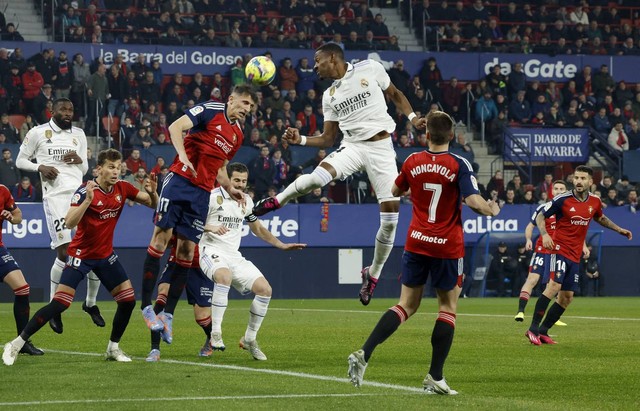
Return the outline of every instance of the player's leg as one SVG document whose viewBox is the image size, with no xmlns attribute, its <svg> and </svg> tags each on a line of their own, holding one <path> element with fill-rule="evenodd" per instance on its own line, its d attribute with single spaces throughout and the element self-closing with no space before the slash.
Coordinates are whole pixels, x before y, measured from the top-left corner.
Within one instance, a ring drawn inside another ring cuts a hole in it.
<svg viewBox="0 0 640 411">
<path fill-rule="evenodd" d="M 116 302 L 117 306 L 113 319 L 112 328 L 106 352 L 106 359 L 121 362 L 129 362 L 132 360 L 120 349 L 119 344 L 130 320 L 133 311 L 135 307 L 135 296 L 133 287 L 122 265 L 114 254 L 108 258 L 101 260 L 101 264 L 94 269 L 94 271 L 103 284 L 111 294 Z M 116 257 L 115 261 L 111 262 L 108 261 Z"/>
<path fill-rule="evenodd" d="M 525 335 L 533 345 L 541 345 L 539 337 L 539 327 L 550 303 L 560 291 L 562 282 L 565 274 L 562 265 L 557 263 L 561 258 L 561 256 L 557 254 L 551 254 L 549 257 L 549 274 L 545 274 L 543 277 L 543 283 L 548 277 L 548 281 L 544 290 L 536 303 L 530 326 Z"/>
<path fill-rule="evenodd" d="M 361 349 L 352 353 L 348 359 L 349 366 L 348 374 L 353 385 L 359 387 L 362 383 L 364 373 L 370 357 L 377 346 L 382 343 L 396 331 L 400 325 L 416 312 L 420 305 L 429 270 L 427 257 L 405 251 L 402 258 L 401 294 L 399 303 L 387 310 L 380 319 Z"/>
<path fill-rule="evenodd" d="M 462 284 L 463 258 L 458 259 L 433 259 L 431 271 L 433 276 L 432 285 L 436 288 L 439 310 L 431 337 L 432 355 L 429 371 L 422 384 L 428 394 L 454 395 L 458 393 L 449 387 L 443 375 L 443 368 L 452 344 L 454 336 L 459 290 Z"/>
<path fill-rule="evenodd" d="M 331 165 L 326 162 L 322 162 L 319 166 L 314 169 L 312 173 L 308 174 L 304 174 L 298 177 L 281 192 L 274 197 L 268 197 L 260 200 L 254 205 L 253 212 L 256 216 L 261 216 L 269 212 L 277 210 L 292 200 L 308 193 L 316 188 L 323 187 L 336 178 L 336 170 Z"/>
<path fill-rule="evenodd" d="M 173 231 L 172 228 L 164 228 L 155 226 L 150 243 L 148 247 L 143 267 L 142 289 L 141 300 L 141 306 L 144 315 L 145 310 L 150 311 L 151 301 L 152 295 L 160 269 L 160 259 L 162 258 L 172 236 Z M 153 323 L 154 317 L 148 320 L 145 315 L 145 321 Z"/>
<path fill-rule="evenodd" d="M 213 348 L 210 341 L 212 328 L 211 311 L 211 302 L 214 288 L 214 284 L 197 266 L 190 271 L 186 288 L 187 300 L 189 304 L 193 306 L 194 314 L 194 318 L 196 322 L 202 329 L 205 335 L 205 341 L 198 354 L 201 357 L 207 357 L 211 356 L 213 352 Z"/>
<path fill-rule="evenodd" d="M 231 268 L 227 259 L 214 253 L 207 247 L 200 246 L 199 250 L 200 260 L 200 268 L 207 279 L 212 280 L 214 284 L 211 300 L 211 345 L 214 350 L 224 351 L 226 347 L 223 341 L 221 325 L 228 305 L 228 296 L 232 282 L 232 275 Z"/>
<path fill-rule="evenodd" d="M 375 239 L 373 260 L 369 267 L 365 267 L 362 271 L 362 285 L 359 295 L 362 305 L 368 305 L 382 271 L 383 267 L 393 248 L 399 216 L 399 198 L 393 196 L 391 190 L 398 173 L 395 158 L 389 151 L 390 139 L 386 139 L 367 144 L 361 155 L 365 158 L 365 167 L 373 188 L 376 193 L 380 209 L 380 224 Z"/>
<path fill-rule="evenodd" d="M 0 267 L 0 281 L 4 282 L 13 290 L 14 296 L 14 301 L 13 310 L 17 333 L 18 335 L 22 332 L 29 320 L 30 308 L 29 302 L 30 286 L 26 281 L 20 269 L 9 268 L 7 263 L 3 263 Z M 28 340 L 19 352 L 31 355 L 44 355 L 43 351 L 37 348 Z M 5 268 L 13 270 L 4 275 Z M 14 260 L 13 264 L 17 266 Z"/>
<path fill-rule="evenodd" d="M 533 290 L 536 285 L 545 271 L 545 256 L 546 258 L 546 264 L 548 264 L 548 254 L 542 254 L 534 253 L 532 256 L 529 267 L 529 273 L 526 280 L 521 289 L 519 299 L 518 311 L 515 317 L 515 320 L 520 322 L 524 321 L 524 314 L 526 306 Z"/>
<path fill-rule="evenodd" d="M 98 277 L 92 272 L 87 273 L 87 292 L 85 301 L 82 306 L 83 311 L 85 311 L 89 315 L 96 326 L 101 327 L 105 327 L 105 321 L 100 312 L 99 308 L 96 303 L 97 303 L 97 297 L 100 287 L 101 283 Z"/>
<path fill-rule="evenodd" d="M 26 325 L 18 337 L 5 345 L 3 353 L 3 362 L 7 365 L 12 365 L 26 342 L 47 323 L 50 319 L 66 310 L 71 305 L 77 287 L 81 280 L 85 278 L 87 272 L 92 269 L 83 263 L 78 267 L 66 267 L 62 274 L 58 287 L 51 302 L 36 312 Z"/>
<path fill-rule="evenodd" d="M 540 339 L 542 343 L 551 344 L 556 344 L 548 335 L 548 330 L 559 321 L 561 317 L 572 301 L 575 292 L 579 287 L 579 263 L 575 262 L 563 257 L 562 261 L 566 269 L 562 279 L 561 289 L 558 294 L 558 298 L 550 308 L 540 328 Z"/>
<path fill-rule="evenodd" d="M 254 294 L 254 298 L 250 307 L 250 312 L 249 321 L 244 335 L 239 342 L 240 347 L 250 352 L 254 359 L 262 361 L 267 360 L 267 356 L 263 353 L 258 344 L 257 339 L 257 334 L 267 313 L 272 294 L 272 288 L 266 279 L 253 263 L 244 259 L 241 263 L 235 265 L 233 275 L 233 281 L 234 287 L 242 293 L 250 291 Z"/>
<path fill-rule="evenodd" d="M 197 304 L 193 304 L 194 314 L 194 318 L 196 322 L 202 329 L 205 335 L 205 341 L 203 345 L 200 349 L 198 355 L 201 357 L 210 357 L 213 352 L 213 348 L 211 344 L 211 333 L 212 327 L 211 310 L 211 306 L 209 302 L 204 306 Z"/>
<path fill-rule="evenodd" d="M 168 268 L 166 266 L 158 284 L 158 290 L 156 300 L 153 309 L 153 313 L 156 315 L 163 311 L 166 304 L 166 298 L 169 287 L 169 279 L 164 276 Z M 147 362 L 156 362 L 160 360 L 160 351 L 161 331 L 150 329 L 151 349 L 146 359 Z M 168 263 L 168 266 L 174 263 Z M 162 326 L 161 322 L 158 323 Z"/>
</svg>

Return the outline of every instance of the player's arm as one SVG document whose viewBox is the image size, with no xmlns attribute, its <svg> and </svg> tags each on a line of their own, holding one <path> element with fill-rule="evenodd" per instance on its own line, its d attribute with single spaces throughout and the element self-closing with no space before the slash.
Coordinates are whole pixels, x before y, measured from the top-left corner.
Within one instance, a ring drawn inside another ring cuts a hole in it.
<svg viewBox="0 0 640 411">
<path fill-rule="evenodd" d="M 189 130 L 194 127 L 192 119 L 188 115 L 183 115 L 172 123 L 168 128 L 170 135 L 171 141 L 178 155 L 180 161 L 197 177 L 197 173 L 187 156 L 184 144 L 183 132 Z"/>
<path fill-rule="evenodd" d="M 72 151 L 67 153 L 63 156 L 63 161 L 67 164 L 78 165 L 83 175 L 87 173 L 88 169 L 87 150 L 86 136 L 84 139 L 80 139 L 80 143 L 79 152 Z"/>
<path fill-rule="evenodd" d="M 410 189 L 406 190 L 404 190 L 400 188 L 394 183 L 392 187 L 392 195 L 395 197 L 399 197 L 407 195 L 411 194 L 410 193 Z"/>
<path fill-rule="evenodd" d="M 525 229 L 525 239 L 526 241 L 525 246 L 525 250 L 530 251 L 528 250 L 532 250 L 532 240 L 533 230 L 535 226 L 533 223 L 529 222 Z"/>
<path fill-rule="evenodd" d="M 74 195 L 71 206 L 65 218 L 65 224 L 68 229 L 73 229 L 78 225 L 92 201 L 94 197 L 94 190 L 99 186 L 94 180 L 89 180 L 83 189 L 85 190 L 84 197 L 76 192 Z"/>
<path fill-rule="evenodd" d="M 305 136 L 301 135 L 298 129 L 289 127 L 286 130 L 282 137 L 282 138 L 287 140 L 290 144 L 311 146 L 321 148 L 327 148 L 333 146 L 338 130 L 338 122 L 334 121 L 324 121 L 324 129 L 322 134 L 318 136 Z"/>
<path fill-rule="evenodd" d="M 277 238 L 257 220 L 248 223 L 251 230 L 256 236 L 269 244 L 279 249 L 284 250 L 299 250 L 305 248 L 307 244 L 295 243 L 283 243 Z"/>
<path fill-rule="evenodd" d="M 144 191 L 138 191 L 134 201 L 138 203 L 149 207 L 155 209 L 158 203 L 159 197 L 157 193 L 157 177 L 155 173 L 151 173 L 144 181 Z"/>
<path fill-rule="evenodd" d="M 418 118 L 414 112 L 408 100 L 402 91 L 398 90 L 391 82 L 386 90 L 384 90 L 384 94 L 399 108 L 404 115 L 408 117 L 412 124 L 416 129 L 426 129 L 426 117 Z"/>
<path fill-rule="evenodd" d="M 464 198 L 464 203 L 469 207 L 476 213 L 481 215 L 490 216 L 497 216 L 500 211 L 498 204 L 490 200 L 485 200 L 481 195 L 477 194 L 472 194 Z"/>
<path fill-rule="evenodd" d="M 19 169 L 32 172 L 38 172 L 42 173 L 43 177 L 47 179 L 52 180 L 56 178 L 59 172 L 56 168 L 42 164 L 33 163 L 30 159 L 34 157 L 36 151 L 38 136 L 36 131 L 33 129 L 28 132 L 23 143 L 20 147 L 16 160 L 16 165 Z"/>
<path fill-rule="evenodd" d="M 626 237 L 630 240 L 632 239 L 632 233 L 628 230 L 620 227 L 603 214 L 599 215 L 601 216 L 594 217 L 594 220 L 602 226 L 606 228 L 610 229 Z"/>
<path fill-rule="evenodd" d="M 5 220 L 14 225 L 20 224 L 22 221 L 22 213 L 19 207 L 18 208 L 17 205 L 11 210 L 5 209 L 0 212 L 0 218 L 1 220 Z"/>
<path fill-rule="evenodd" d="M 551 250 L 555 248 L 555 244 L 546 229 L 546 220 L 545 213 L 541 212 L 536 216 L 536 224 L 540 233 L 542 237 L 542 243 L 545 248 Z"/>
</svg>

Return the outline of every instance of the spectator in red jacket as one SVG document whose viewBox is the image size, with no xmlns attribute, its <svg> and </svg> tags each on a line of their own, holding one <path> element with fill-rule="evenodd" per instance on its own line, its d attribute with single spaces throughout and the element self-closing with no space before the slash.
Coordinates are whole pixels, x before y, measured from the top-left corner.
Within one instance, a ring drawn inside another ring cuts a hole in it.
<svg viewBox="0 0 640 411">
<path fill-rule="evenodd" d="M 297 120 L 300 120 L 302 122 L 302 126 L 305 131 L 306 135 L 314 135 L 317 129 L 317 116 L 313 113 L 313 109 L 311 105 L 306 105 L 303 112 L 298 113 Z"/>
<path fill-rule="evenodd" d="M 41 74 L 36 71 L 36 67 L 34 62 L 31 61 L 27 63 L 27 70 L 22 75 L 23 94 L 22 97 L 25 107 L 25 113 L 29 114 L 33 113 L 33 104 L 34 100 L 39 94 L 41 89 L 44 84 L 44 80 Z"/>
<path fill-rule="evenodd" d="M 291 59 L 287 57 L 282 61 L 282 64 L 279 69 L 279 73 L 280 83 L 279 87 L 281 91 L 282 96 L 286 97 L 288 90 L 295 89 L 298 81 L 298 76 L 294 67 L 292 67 Z"/>
<path fill-rule="evenodd" d="M 137 172 L 139 168 L 144 168 L 146 171 L 147 167 L 145 162 L 140 157 L 140 150 L 136 149 L 133 149 L 130 154 L 126 161 L 127 168 L 133 175 Z"/>
</svg>

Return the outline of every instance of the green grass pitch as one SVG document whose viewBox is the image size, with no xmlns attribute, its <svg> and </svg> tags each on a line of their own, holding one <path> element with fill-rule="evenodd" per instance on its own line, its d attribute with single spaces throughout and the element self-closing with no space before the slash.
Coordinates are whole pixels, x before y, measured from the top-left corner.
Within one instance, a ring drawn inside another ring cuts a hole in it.
<svg viewBox="0 0 640 411">
<path fill-rule="evenodd" d="M 239 349 L 237 343 L 247 325 L 249 301 L 231 300 L 222 329 L 227 350 L 210 358 L 198 358 L 197 353 L 204 341 L 204 334 L 194 321 L 191 308 L 181 301 L 174 322 L 174 344 L 161 346 L 161 363 L 143 362 L 149 350 L 149 335 L 137 307 L 120 346 L 135 359 L 132 363 L 116 363 L 103 360 L 115 306 L 114 302 L 99 302 L 108 327 L 96 328 L 77 302 L 63 315 L 65 334 L 56 336 L 47 325 L 32 339 L 37 346 L 49 351 L 42 357 L 19 356 L 13 367 L 0 366 L 0 409 L 120 410 L 153 409 L 248 409 L 327 410 L 340 409 L 417 410 L 423 409 L 554 410 L 637 410 L 640 406 L 640 298 L 576 298 L 564 317 L 567 327 L 554 327 L 551 331 L 559 343 L 554 346 L 533 347 L 524 337 L 530 316 L 524 324 L 513 321 L 518 299 L 465 299 L 460 301 L 455 340 L 444 370 L 448 383 L 461 394 L 454 397 L 429 396 L 421 393 L 421 382 L 427 372 L 430 356 L 430 336 L 437 308 L 435 300 L 426 297 L 419 312 L 374 352 L 365 375 L 365 385 L 357 390 L 346 380 L 347 355 L 362 345 L 384 310 L 397 301 L 375 298 L 367 308 L 354 300 L 273 300 L 258 339 L 269 361 L 255 362 L 247 352 Z M 3 344 L 15 336 L 11 304 L 0 304 L 0 338 Z M 536 299 L 531 299 L 527 312 L 529 317 Z M 42 305 L 32 303 L 32 313 Z"/>
</svg>

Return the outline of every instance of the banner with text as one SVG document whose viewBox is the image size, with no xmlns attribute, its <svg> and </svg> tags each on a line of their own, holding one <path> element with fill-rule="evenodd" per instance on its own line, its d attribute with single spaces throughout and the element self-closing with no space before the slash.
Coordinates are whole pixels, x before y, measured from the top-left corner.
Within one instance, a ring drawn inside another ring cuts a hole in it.
<svg viewBox="0 0 640 411">
<path fill-rule="evenodd" d="M 518 62 L 523 64 L 523 69 L 528 81 L 537 80 L 544 82 L 551 80 L 565 82 L 575 76 L 584 66 L 589 65 L 597 72 L 602 64 L 609 65 L 610 73 L 617 81 L 624 80 L 628 82 L 640 83 L 640 70 L 635 69 L 640 63 L 640 56 L 612 56 L 566 55 L 551 56 L 531 54 L 469 53 L 435 52 L 359 51 L 349 51 L 346 56 L 350 62 L 366 59 L 378 60 L 388 71 L 396 60 L 404 60 L 404 69 L 412 75 L 417 75 L 428 58 L 434 57 L 446 80 L 455 77 L 463 81 L 476 81 L 489 73 L 494 65 L 500 65 L 502 74 L 507 75 L 511 72 L 512 63 Z M 313 49 L 269 49 L 183 46 L 179 47 L 152 45 L 116 44 L 51 43 L 43 42 L 3 42 L 2 47 L 7 48 L 10 53 L 17 47 L 22 48 L 23 54 L 27 59 L 47 48 L 53 48 L 56 55 L 61 51 L 66 51 L 70 57 L 77 53 L 82 53 L 86 61 L 92 61 L 101 57 L 106 64 L 111 64 L 115 55 L 121 54 L 126 64 L 133 64 L 140 54 L 144 55 L 148 64 L 155 59 L 159 60 L 164 74 L 173 74 L 180 72 L 189 75 L 199 71 L 209 76 L 219 71 L 222 75 L 228 75 L 236 59 L 246 54 L 259 55 L 269 51 L 277 65 L 286 57 L 291 58 L 295 67 L 301 58 L 309 58 L 309 64 L 313 67 Z"/>
<path fill-rule="evenodd" d="M 505 135 L 505 142 L 510 148 L 513 153 L 523 155 L 527 152 L 531 153 L 530 161 L 543 161 L 550 160 L 558 162 L 587 162 L 589 155 L 589 137 L 587 129 L 560 128 L 509 128 L 510 135 Z"/>
<path fill-rule="evenodd" d="M 291 204 L 273 213 L 260 218 L 261 223 L 275 236 L 284 242 L 296 242 L 305 243 L 310 247 L 373 247 L 375 237 L 379 224 L 379 207 L 375 204 L 358 205 L 330 204 L 328 216 L 328 228 L 326 232 L 321 231 L 322 208 L 321 204 L 305 205 L 297 205 Z M 503 233 L 524 232 L 535 206 L 524 205 L 504 206 L 499 215 L 495 217 L 486 217 L 475 214 L 467 207 L 463 206 L 463 227 L 466 244 L 473 244 L 486 232 Z M 7 248 L 49 248 L 50 239 L 43 210 L 41 203 L 19 203 L 24 218 L 20 224 L 14 225 L 4 222 L 2 229 L 2 238 Z M 114 237 L 114 245 L 119 248 L 147 248 L 153 230 L 152 217 L 153 210 L 137 205 L 132 207 L 127 206 L 120 217 Z M 640 214 L 632 213 L 628 207 L 611 207 L 604 210 L 608 217 L 618 224 L 636 233 L 640 232 Z M 404 246 L 411 216 L 411 205 L 402 205 L 397 233 L 395 241 L 396 246 Z M 604 230 L 602 246 L 640 246 L 640 236 L 635 236 L 632 242 L 609 230 Z M 242 230 L 242 247 L 249 247 L 271 247 L 251 233 L 249 227 L 245 224 Z M 598 224 L 592 222 L 592 228 L 602 230 Z"/>
</svg>

